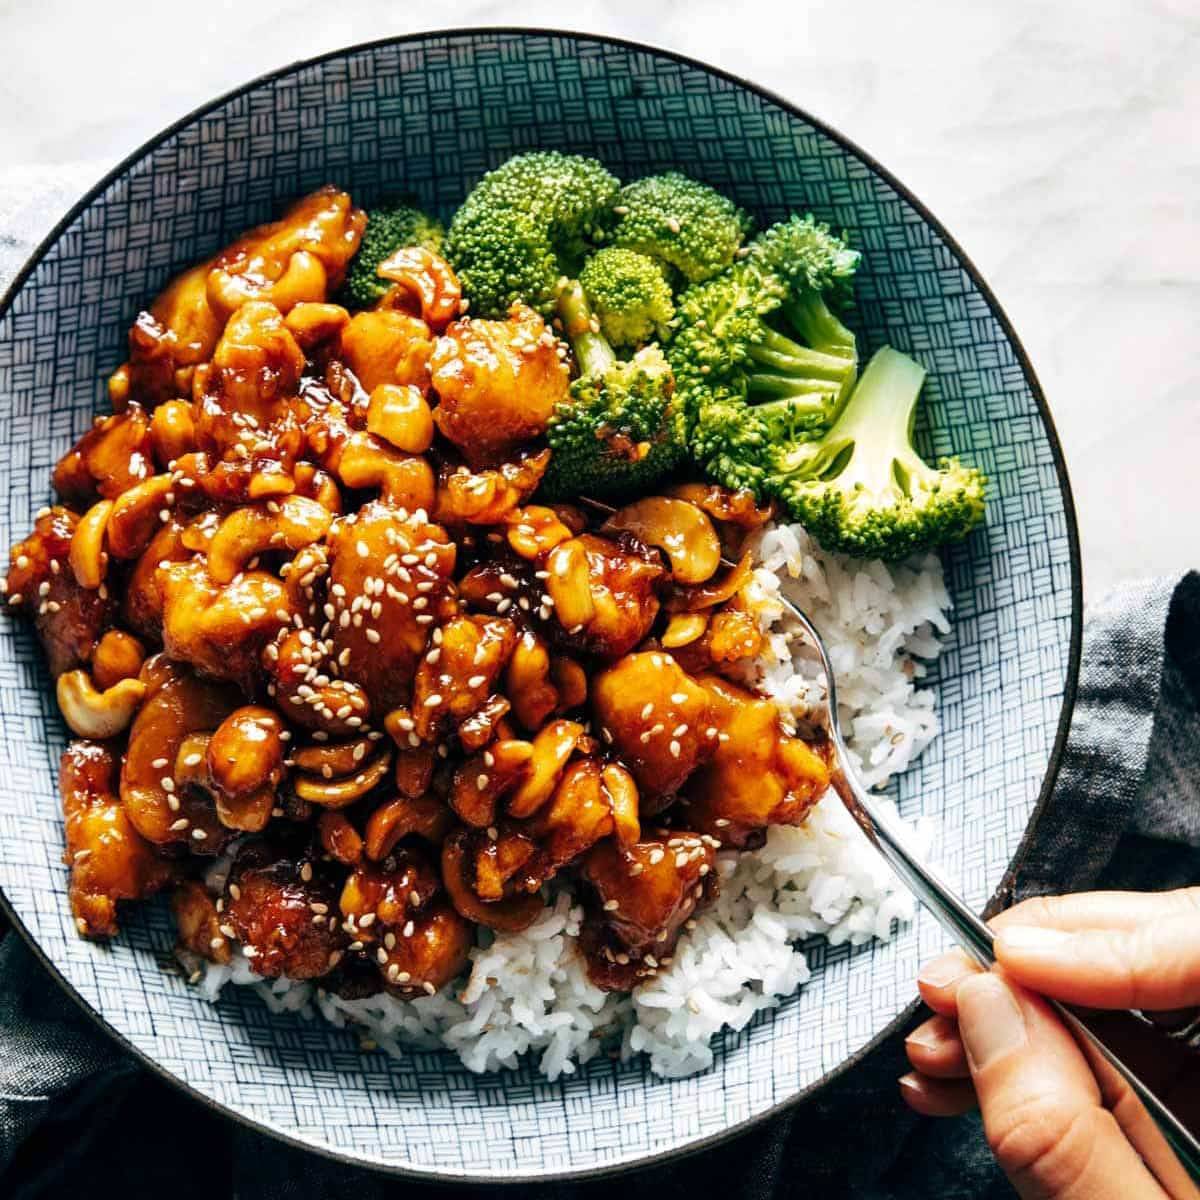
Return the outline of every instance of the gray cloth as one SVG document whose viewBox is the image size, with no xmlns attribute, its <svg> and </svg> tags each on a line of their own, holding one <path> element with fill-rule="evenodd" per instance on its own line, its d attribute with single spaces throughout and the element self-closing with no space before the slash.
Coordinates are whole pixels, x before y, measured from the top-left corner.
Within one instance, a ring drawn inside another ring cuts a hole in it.
<svg viewBox="0 0 1200 1200">
<path fill-rule="evenodd" d="M 0 1193 L 17 1198 L 66 1195 L 100 1176 L 132 1197 L 155 1195 L 167 1180 L 174 1200 L 203 1195 L 238 1195 L 264 1200 L 304 1200 L 351 1195 L 360 1200 L 447 1194 L 445 1189 L 400 1183 L 292 1151 L 211 1114 L 138 1070 L 67 1002 L 20 942 L 10 934 L 0 949 L 0 1163 L 9 1166 Z M 1158 889 L 1200 880 L 1200 574 L 1177 581 L 1126 586 L 1093 608 L 1086 630 L 1080 690 L 1058 787 L 1041 814 L 1010 888 L 1012 898 L 1100 885 Z M 630 1174 L 619 1185 L 629 1200 L 700 1194 L 755 1200 L 804 1194 L 872 1200 L 978 1200 L 1012 1196 L 985 1148 L 977 1119 L 920 1121 L 900 1105 L 895 1080 L 906 1069 L 901 1039 L 893 1038 L 820 1096 L 723 1147 L 677 1163 Z M 607 1191 L 611 1183 L 521 1189 L 552 1197 Z"/>
<path fill-rule="evenodd" d="M 77 1011 L 14 934 L 0 942 L 0 1195 L 22 1200 L 109 1191 L 133 1198 L 170 1195 L 173 1200 L 231 1195 L 266 1200 L 379 1200 L 448 1195 L 448 1190 L 393 1181 L 296 1152 L 214 1115 L 142 1070 Z M 1200 575 L 1124 587 L 1093 608 L 1085 636 L 1082 678 L 1068 747 L 1056 792 L 1041 814 L 1006 891 L 1009 898 L 1098 886 L 1162 888 L 1200 882 Z M 627 1175 L 618 1186 L 627 1200 L 720 1195 L 726 1200 L 766 1200 L 797 1195 L 874 1200 L 988 1200 L 1013 1194 L 989 1157 L 976 1119 L 920 1121 L 900 1105 L 895 1080 L 906 1069 L 901 1038 L 893 1038 L 821 1095 L 725 1146 L 677 1163 Z M 89 163 L 49 174 L 33 172 L 0 180 L 0 291 L 73 194 L 101 172 Z M 519 1189 L 548 1197 L 610 1193 L 612 1183 Z M 489 1189 L 457 1189 L 464 1197 L 489 1194 Z"/>
</svg>

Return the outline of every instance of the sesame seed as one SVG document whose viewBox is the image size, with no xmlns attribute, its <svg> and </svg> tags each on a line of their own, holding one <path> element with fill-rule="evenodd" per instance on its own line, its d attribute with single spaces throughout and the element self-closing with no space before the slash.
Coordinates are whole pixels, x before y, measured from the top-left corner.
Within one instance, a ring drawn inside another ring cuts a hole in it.
<svg viewBox="0 0 1200 1200">
<path fill-rule="evenodd" d="M 381 635 L 376 629 L 365 629 L 365 635 L 368 641 L 372 644 L 378 644 L 381 640 Z"/>
<path fill-rule="evenodd" d="M 240 887 L 234 883 L 230 883 L 228 886 L 228 890 L 231 896 L 235 901 L 240 899 L 241 893 Z"/>
<path fill-rule="evenodd" d="M 311 864 L 306 862 L 301 866 L 299 874 L 302 881 L 306 882 L 310 882 L 313 876 L 313 872 Z"/>
<path fill-rule="evenodd" d="M 168 765 L 168 759 L 164 757 L 160 757 L 153 760 L 150 766 L 155 769 L 160 769 Z"/>
<path fill-rule="evenodd" d="M 443 702 L 443 697 L 438 693 L 434 693 L 427 697 L 423 704 L 427 707 L 435 707 Z"/>
<path fill-rule="evenodd" d="M 602 909 L 607 912 L 617 911 L 620 908 L 619 901 L 615 899 L 612 899 L 605 902 Z"/>
<path fill-rule="evenodd" d="M 428 995 L 432 996 L 436 994 L 436 989 L 432 983 L 426 980 L 422 985 L 423 989 Z"/>
<path fill-rule="evenodd" d="M 413 935 L 415 928 L 414 922 L 412 920 L 408 920 L 405 924 L 402 930 L 403 937 L 409 938 Z"/>
<path fill-rule="evenodd" d="M 362 928 L 367 928 L 375 922 L 377 915 L 375 912 L 368 912 L 358 918 L 358 925 Z"/>
<path fill-rule="evenodd" d="M 169 831 L 176 832 L 182 831 L 188 828 L 190 821 L 186 818 L 181 818 L 169 826 Z"/>
<path fill-rule="evenodd" d="M 197 841 L 202 841 L 206 840 L 208 835 L 203 829 L 197 828 L 192 830 L 191 837 Z"/>
<path fill-rule="evenodd" d="M 388 962 L 388 954 L 387 950 L 381 947 L 376 950 L 376 960 L 381 965 L 386 965 Z"/>
<path fill-rule="evenodd" d="M 680 743 L 676 740 L 672 740 L 669 744 L 669 751 L 672 756 L 676 758 L 680 757 L 681 750 Z"/>
</svg>

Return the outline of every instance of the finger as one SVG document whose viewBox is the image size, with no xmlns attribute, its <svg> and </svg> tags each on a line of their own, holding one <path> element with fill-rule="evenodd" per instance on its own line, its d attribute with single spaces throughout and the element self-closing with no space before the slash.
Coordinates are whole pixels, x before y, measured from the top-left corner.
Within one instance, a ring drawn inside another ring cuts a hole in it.
<svg viewBox="0 0 1200 1200">
<path fill-rule="evenodd" d="M 1173 1197 L 1200 1197 L 1200 1193 L 1154 1121 L 1131 1087 L 1090 1042 L 1079 1037 L 1078 1042 L 1100 1087 L 1103 1104 L 1113 1115 L 1127 1138 L 1162 1186 Z M 1185 1089 L 1176 1086 L 1156 1084 L 1142 1073 L 1143 1079 L 1167 1105 L 1170 1110 L 1187 1125 L 1194 1126 L 1195 1111 L 1189 1113 Z M 1119 1036 L 1115 1037 L 1106 1029 L 1105 1043 L 1126 1061 L 1130 1060 Z M 1175 1063 L 1174 1083 L 1180 1084 L 1190 1064 L 1186 1060 Z"/>
<path fill-rule="evenodd" d="M 957 1079 L 969 1077 L 969 1070 L 963 1046 L 954 1021 L 938 1014 L 917 1028 L 906 1038 L 905 1047 L 909 1061 L 916 1070 L 927 1076 L 942 1079 Z"/>
<path fill-rule="evenodd" d="M 1104 891 L 1058 896 L 1037 897 L 1024 901 L 997 915 L 989 922 L 996 931 L 1014 925 L 1032 925 L 1068 930 L 1107 928 L 1112 929 L 1132 929 L 1148 922 L 1178 916 L 1200 916 L 1200 888 L 1194 887 L 1165 892 L 1145 892 Z"/>
<path fill-rule="evenodd" d="M 1022 985 L 1069 1003 L 1098 1008 L 1131 1008 L 1151 1010 L 1182 1008 L 1200 1003 L 1200 919 L 1194 913 L 1152 920 L 1129 930 L 1091 929 L 1072 931 L 1024 925 L 1006 926 L 997 932 L 995 943 L 997 957 L 1007 973 Z"/>
<path fill-rule="evenodd" d="M 956 1012 L 955 994 L 960 982 L 983 969 L 961 949 L 955 948 L 924 964 L 919 971 L 917 982 L 920 995 L 926 1004 L 936 1013 L 953 1018 Z"/>
<path fill-rule="evenodd" d="M 1006 980 L 1000 972 L 990 972 L 965 979 L 957 990 L 959 1025 L 989 1143 L 999 1163 L 1021 1196 L 1041 1200 L 1162 1200 L 1166 1196 L 1123 1133 L 1114 1116 L 1103 1107 L 1097 1081 L 1070 1034 L 1040 999 Z"/>
<path fill-rule="evenodd" d="M 958 1116 L 976 1108 L 976 1099 L 970 1080 L 948 1080 L 932 1079 L 914 1072 L 902 1076 L 899 1080 L 901 1095 L 907 1105 L 922 1115 L 934 1117 Z"/>
</svg>

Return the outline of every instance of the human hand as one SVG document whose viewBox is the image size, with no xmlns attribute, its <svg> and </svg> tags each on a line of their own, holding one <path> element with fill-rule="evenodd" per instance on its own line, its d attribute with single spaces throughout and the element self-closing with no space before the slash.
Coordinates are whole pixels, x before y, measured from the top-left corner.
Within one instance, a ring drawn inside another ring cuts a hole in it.
<svg viewBox="0 0 1200 1200">
<path fill-rule="evenodd" d="M 1110 892 L 1035 899 L 1016 906 L 993 920 L 997 967 L 987 972 L 956 950 L 923 966 L 917 980 L 921 996 L 936 1015 L 910 1034 L 905 1047 L 914 1070 L 900 1079 L 902 1095 L 910 1107 L 927 1116 L 951 1116 L 980 1106 L 989 1145 L 1019 1194 L 1029 1200 L 1182 1200 L 1200 1195 L 1131 1089 L 1090 1046 L 1080 1046 L 1041 996 L 1088 1008 L 1166 1013 L 1200 1006 L 1200 887 L 1156 894 Z M 1126 1011 L 1087 1021 L 1191 1130 L 1200 1129 L 1200 1057 L 1136 1022 Z"/>
</svg>

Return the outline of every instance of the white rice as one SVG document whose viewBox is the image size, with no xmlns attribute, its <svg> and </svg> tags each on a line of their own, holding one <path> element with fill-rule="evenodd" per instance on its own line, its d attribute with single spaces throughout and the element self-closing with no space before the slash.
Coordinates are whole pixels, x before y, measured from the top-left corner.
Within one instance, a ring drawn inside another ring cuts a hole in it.
<svg viewBox="0 0 1200 1200">
<path fill-rule="evenodd" d="M 742 1030 L 759 1011 L 776 1005 L 811 978 L 800 942 L 819 934 L 835 945 L 890 938 L 896 923 L 911 919 L 914 903 L 831 792 L 817 805 L 802 828 L 773 827 L 759 851 L 718 855 L 721 895 L 679 942 L 671 966 L 627 996 L 608 994 L 590 984 L 577 942 L 581 911 L 565 886 L 529 930 L 494 937 L 482 930 L 468 976 L 437 995 L 408 1001 L 385 994 L 346 1001 L 310 983 L 261 980 L 239 952 L 229 966 L 208 965 L 199 987 L 214 1001 L 226 983 L 252 985 L 273 1011 L 293 1011 L 359 1029 L 364 1042 L 401 1057 L 407 1048 L 446 1047 L 474 1072 L 514 1069 L 523 1055 L 536 1054 L 539 1071 L 553 1080 L 599 1053 L 648 1054 L 652 1072 L 669 1078 L 692 1074 L 712 1065 L 711 1039 L 723 1028 Z M 933 695 L 914 686 L 940 650 L 950 605 L 939 560 L 933 554 L 901 566 L 857 562 L 820 550 L 798 525 L 770 526 L 757 541 L 755 575 L 745 594 L 770 637 L 756 680 L 779 704 L 786 719 L 804 715 L 824 702 L 824 679 L 811 655 L 792 643 L 778 600 L 780 592 L 800 605 L 822 633 L 835 668 L 843 730 L 870 786 L 879 786 L 904 769 L 938 732 Z M 909 829 L 921 850 L 928 850 L 932 829 Z"/>
</svg>

